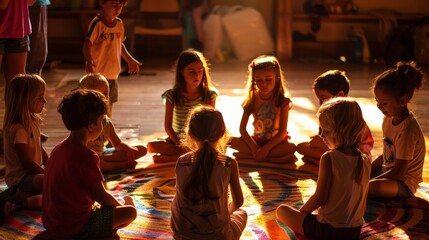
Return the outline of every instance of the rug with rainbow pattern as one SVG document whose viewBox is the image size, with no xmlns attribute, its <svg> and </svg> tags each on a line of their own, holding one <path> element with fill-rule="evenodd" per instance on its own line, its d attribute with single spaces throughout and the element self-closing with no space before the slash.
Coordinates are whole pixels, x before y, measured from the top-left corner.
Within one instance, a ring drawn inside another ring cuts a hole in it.
<svg viewBox="0 0 429 240">
<path fill-rule="evenodd" d="M 299 207 L 314 193 L 317 177 L 317 166 L 302 164 L 292 164 L 284 165 L 246 161 L 239 162 L 242 187 L 245 197 L 243 208 L 248 212 L 248 224 L 240 239 L 299 239 L 288 227 L 278 222 L 275 216 L 275 210 L 278 205 L 286 203 Z M 138 212 L 138 217 L 132 224 L 118 232 L 120 239 L 172 239 L 169 225 L 170 205 L 175 192 L 174 163 L 154 164 L 146 157 L 139 164 L 138 169 L 131 171 L 106 175 L 106 186 L 113 194 L 119 198 L 127 194 L 134 198 Z M 366 222 L 361 233 L 361 239 L 429 239 L 429 183 L 423 183 L 417 192 L 416 197 L 405 203 L 384 202 L 369 200 L 367 210 L 364 217 Z M 44 229 L 41 220 L 41 211 L 15 211 L 5 218 L 0 228 L 0 239 L 35 239 Z"/>
</svg>

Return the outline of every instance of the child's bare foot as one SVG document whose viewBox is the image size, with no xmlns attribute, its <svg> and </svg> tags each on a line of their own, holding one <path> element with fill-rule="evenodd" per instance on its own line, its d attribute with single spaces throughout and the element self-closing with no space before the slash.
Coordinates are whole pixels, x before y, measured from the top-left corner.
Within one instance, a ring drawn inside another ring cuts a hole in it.
<svg viewBox="0 0 429 240">
<path fill-rule="evenodd" d="M 126 195 L 128 196 L 124 196 L 123 198 L 124 200 L 124 204 L 126 205 L 130 205 L 135 206 L 134 202 L 132 198 L 133 197 Z"/>
</svg>

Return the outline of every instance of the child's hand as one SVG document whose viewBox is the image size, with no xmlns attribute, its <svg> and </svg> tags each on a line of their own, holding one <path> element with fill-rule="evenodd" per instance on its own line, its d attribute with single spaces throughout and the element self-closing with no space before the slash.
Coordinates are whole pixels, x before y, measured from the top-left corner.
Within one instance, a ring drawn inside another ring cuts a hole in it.
<svg viewBox="0 0 429 240">
<path fill-rule="evenodd" d="M 316 135 L 312 137 L 311 138 L 310 143 L 310 147 L 314 148 L 318 148 L 325 149 L 327 147 L 325 143 L 321 137 L 320 135 Z"/>
<path fill-rule="evenodd" d="M 95 63 L 92 61 L 86 61 L 85 66 L 86 73 L 94 73 L 95 71 Z"/>
<path fill-rule="evenodd" d="M 134 161 L 136 160 L 139 153 L 138 149 L 136 147 L 130 146 L 124 142 L 121 142 L 116 148 L 118 149 L 116 150 L 125 151 L 127 154 L 127 161 L 130 162 Z"/>
<path fill-rule="evenodd" d="M 269 151 L 268 151 L 264 148 L 262 147 L 261 149 L 260 147 L 256 153 L 255 157 L 254 157 L 256 161 L 265 161 L 267 156 L 268 156 Z"/>
<path fill-rule="evenodd" d="M 127 195 L 123 197 L 124 203 L 124 205 L 128 205 L 135 206 L 134 202 L 131 196 L 129 196 Z"/>
<path fill-rule="evenodd" d="M 142 64 L 143 63 L 139 62 L 138 61 L 133 59 L 132 61 L 128 62 L 128 70 L 129 68 L 128 73 L 131 74 L 136 74 L 140 71 L 140 67 Z"/>
</svg>

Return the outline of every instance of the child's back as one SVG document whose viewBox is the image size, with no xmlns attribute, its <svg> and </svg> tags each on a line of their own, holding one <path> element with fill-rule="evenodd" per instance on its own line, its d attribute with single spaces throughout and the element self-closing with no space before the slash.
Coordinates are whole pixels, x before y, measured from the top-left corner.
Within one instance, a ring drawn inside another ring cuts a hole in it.
<svg viewBox="0 0 429 240">
<path fill-rule="evenodd" d="M 221 113 L 210 107 L 198 106 L 190 114 L 186 131 L 186 144 L 191 151 L 179 157 L 176 167 L 176 194 L 171 205 L 171 227 L 173 231 L 173 237 L 177 239 L 238 239 L 245 227 L 247 220 L 247 213 L 239 208 L 243 205 L 243 196 L 239 179 L 239 173 L 237 161 L 224 155 L 223 151 L 227 142 L 225 125 Z"/>
<path fill-rule="evenodd" d="M 55 147 L 46 165 L 45 177 L 43 182 L 42 221 L 46 229 L 54 238 L 93 239 L 103 237 L 113 237 L 117 229 L 125 227 L 136 218 L 136 210 L 130 197 L 124 197 L 124 204 L 117 201 L 105 188 L 103 183 L 104 179 L 100 167 L 100 161 L 98 155 L 87 147 L 88 141 L 93 140 L 100 135 L 103 129 L 103 120 L 108 108 L 107 99 L 98 91 L 79 89 L 65 96 L 58 107 L 58 111 L 61 115 L 65 126 L 70 132 L 69 136 Z"/>
<path fill-rule="evenodd" d="M 193 167 L 193 153 L 187 153 L 179 158 L 176 167 L 176 195 L 171 208 L 172 213 L 171 226 L 176 236 L 187 237 L 193 239 L 197 239 L 203 235 L 209 239 L 218 239 L 223 236 L 227 236 L 230 229 L 225 227 L 230 223 L 227 205 L 229 195 L 227 194 L 231 176 L 231 159 L 221 154 L 218 159 L 218 164 L 214 164 L 211 175 L 216 176 L 216 180 L 211 182 L 211 187 L 217 191 L 212 194 L 219 197 L 215 199 L 209 199 L 202 201 L 191 201 L 186 196 L 186 186 L 190 179 Z M 195 211 L 197 206 L 198 211 Z"/>
<path fill-rule="evenodd" d="M 91 215 L 91 211 L 94 201 L 88 189 L 94 182 L 105 180 L 98 166 L 99 160 L 95 153 L 80 143 L 67 139 L 57 145 L 53 150 L 46 168 L 46 171 L 43 200 L 43 223 L 49 232 L 55 236 L 62 236 L 69 237 L 79 233 Z"/>
<path fill-rule="evenodd" d="M 318 111 L 318 117 L 321 129 L 321 137 L 329 149 L 321 156 L 317 184 L 315 192 L 304 204 L 300 209 L 285 204 L 277 207 L 277 217 L 294 231 L 310 239 L 359 239 L 361 228 L 364 222 L 363 216 L 366 208 L 366 202 L 369 185 L 371 163 L 366 154 L 362 153 L 359 148 L 366 124 L 362 116 L 361 109 L 356 101 L 346 98 L 335 98 L 322 104 Z M 317 214 L 312 213 L 317 209 Z"/>
</svg>

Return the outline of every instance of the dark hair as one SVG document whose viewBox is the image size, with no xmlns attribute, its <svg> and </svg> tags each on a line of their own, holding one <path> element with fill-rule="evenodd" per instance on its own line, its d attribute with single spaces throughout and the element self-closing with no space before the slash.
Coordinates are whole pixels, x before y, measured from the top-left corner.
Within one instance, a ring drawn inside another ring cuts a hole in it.
<svg viewBox="0 0 429 240">
<path fill-rule="evenodd" d="M 108 109 L 108 101 L 103 94 L 98 91 L 87 89 L 78 89 L 64 96 L 62 100 L 57 109 L 57 110 L 61 115 L 64 123 L 67 129 L 71 131 L 80 129 L 87 126 L 92 123 L 96 123 L 97 119 L 102 115 L 106 114 Z"/>
<path fill-rule="evenodd" d="M 334 96 L 338 96 L 336 95 L 341 91 L 343 91 L 346 97 L 348 95 L 350 87 L 350 82 L 346 75 L 344 71 L 336 70 L 330 70 L 325 72 L 316 78 L 313 83 L 313 89 L 325 90 L 327 91 Z"/>
<path fill-rule="evenodd" d="M 183 70 L 190 64 L 198 61 L 203 64 L 204 72 L 202 81 L 198 87 L 202 98 L 202 102 L 207 104 L 211 103 L 211 95 L 210 90 L 216 90 L 211 84 L 211 79 L 209 73 L 209 65 L 207 60 L 202 53 L 194 49 L 188 49 L 182 51 L 179 56 L 175 64 L 175 75 L 176 73 L 172 97 L 175 104 L 179 105 L 183 105 L 184 103 L 183 95 L 182 94 L 186 86 L 186 83 L 183 74 Z"/>
<path fill-rule="evenodd" d="M 252 112 L 254 107 L 254 95 L 257 88 L 256 83 L 254 79 L 254 72 L 258 70 L 272 69 L 276 74 L 275 84 L 274 88 L 273 97 L 274 106 L 278 107 L 282 105 L 285 99 L 286 91 L 287 91 L 285 79 L 281 68 L 280 63 L 276 57 L 271 55 L 261 55 L 252 60 L 248 66 L 247 87 L 247 95 L 242 105 L 243 109 L 247 112 Z"/>
<path fill-rule="evenodd" d="M 106 2 L 111 1 L 117 2 L 124 5 L 124 6 L 127 5 L 128 1 L 129 0 L 101 0 L 106 3 Z"/>
<path fill-rule="evenodd" d="M 401 97 L 406 96 L 411 100 L 415 91 L 418 91 L 422 86 L 425 79 L 424 73 L 417 67 L 415 62 L 405 62 L 401 61 L 396 64 L 394 68 L 389 69 L 385 71 L 376 77 L 373 82 L 372 91 L 374 92 L 375 88 L 379 88 L 389 94 L 396 99 L 399 100 Z"/>
<path fill-rule="evenodd" d="M 218 153 L 223 152 L 228 141 L 226 128 L 222 114 L 217 110 L 208 106 L 199 105 L 193 109 L 189 115 L 186 127 L 186 135 L 184 144 L 194 153 L 194 162 L 191 174 L 191 177 L 185 189 L 185 193 L 187 197 L 194 200 L 209 199 L 216 199 L 221 196 L 212 196 L 209 186 L 213 168 L 217 161 Z"/>
</svg>

